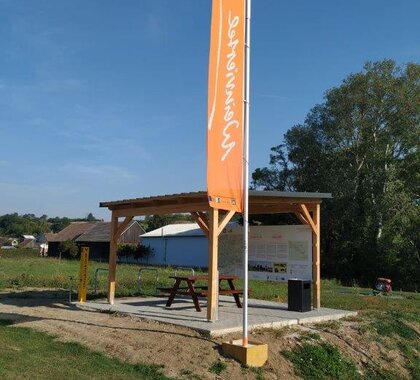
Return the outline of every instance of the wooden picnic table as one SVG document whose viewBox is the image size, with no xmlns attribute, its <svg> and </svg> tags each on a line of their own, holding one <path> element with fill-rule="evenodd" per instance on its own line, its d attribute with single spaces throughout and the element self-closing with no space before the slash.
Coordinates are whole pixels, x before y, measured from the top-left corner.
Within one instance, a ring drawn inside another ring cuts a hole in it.
<svg viewBox="0 0 420 380">
<path fill-rule="evenodd" d="M 177 276 L 168 276 L 175 280 L 174 285 L 170 288 L 157 288 L 162 292 L 170 293 L 166 306 L 170 308 L 176 295 L 190 295 L 194 303 L 196 309 L 199 313 L 201 310 L 198 297 L 207 297 L 208 293 L 208 286 L 204 285 L 196 285 L 197 280 L 198 281 L 208 282 L 208 275 L 191 276 L 185 275 L 181 275 Z M 231 275 L 219 275 L 219 294 L 226 295 L 232 295 L 234 298 L 238 308 L 242 308 L 242 306 L 239 295 L 243 294 L 243 290 L 235 288 L 234 282 L 237 278 L 237 276 Z M 221 285 L 223 281 L 228 283 L 229 288 L 222 288 Z M 187 285 L 181 286 L 181 285 L 184 281 Z"/>
</svg>

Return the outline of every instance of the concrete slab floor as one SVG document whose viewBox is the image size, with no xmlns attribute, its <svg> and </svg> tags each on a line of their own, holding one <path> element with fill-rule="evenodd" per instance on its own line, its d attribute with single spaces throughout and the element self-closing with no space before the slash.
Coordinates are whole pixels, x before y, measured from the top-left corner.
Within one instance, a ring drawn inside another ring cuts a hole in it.
<svg viewBox="0 0 420 380">
<path fill-rule="evenodd" d="M 166 307 L 167 297 L 135 297 L 115 299 L 114 305 L 108 304 L 106 300 L 97 300 L 84 303 L 75 303 L 78 307 L 105 312 L 115 312 L 191 328 L 210 336 L 222 336 L 229 333 L 242 331 L 243 309 L 237 307 L 232 297 L 220 296 L 219 301 L 218 318 L 217 322 L 207 322 L 206 300 L 200 300 L 202 312 L 197 312 L 190 297 L 177 297 L 170 307 Z M 329 321 L 357 315 L 357 312 L 323 308 L 306 312 L 295 312 L 287 310 L 287 305 L 269 301 L 250 299 L 248 303 L 248 323 L 250 331 L 263 328 L 279 328 L 285 326 Z"/>
</svg>

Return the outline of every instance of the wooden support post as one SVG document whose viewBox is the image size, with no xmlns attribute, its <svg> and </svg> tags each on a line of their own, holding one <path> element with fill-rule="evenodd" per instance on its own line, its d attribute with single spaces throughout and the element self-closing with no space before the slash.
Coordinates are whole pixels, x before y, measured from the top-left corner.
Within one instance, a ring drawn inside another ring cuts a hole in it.
<svg viewBox="0 0 420 380">
<path fill-rule="evenodd" d="M 111 236 L 109 258 L 109 266 L 108 289 L 108 301 L 111 305 L 114 304 L 115 290 L 116 268 L 117 246 L 118 237 L 116 235 L 118 228 L 118 217 L 115 216 L 113 211 L 112 213 L 111 222 Z"/>
<path fill-rule="evenodd" d="M 313 289 L 312 294 L 313 299 L 312 301 L 314 309 L 319 309 L 320 307 L 321 288 L 320 271 L 320 204 L 316 204 L 315 209 L 312 218 L 305 204 L 299 204 L 300 211 L 294 212 L 301 222 L 310 226 L 312 231 L 312 285 Z"/>
<path fill-rule="evenodd" d="M 317 204 L 315 210 L 313 214 L 313 223 L 315 226 L 315 233 L 312 234 L 313 238 L 312 256 L 312 260 L 313 294 L 313 307 L 319 310 L 320 306 L 321 289 L 320 266 L 320 204 Z"/>
<path fill-rule="evenodd" d="M 302 212 L 304 218 L 309 224 L 311 228 L 313 233 L 316 233 L 316 226 L 305 204 L 299 204 L 299 206 Z M 317 206 L 319 206 L 318 204 Z"/>
<path fill-rule="evenodd" d="M 209 277 L 208 282 L 208 291 L 207 314 L 207 319 L 212 322 L 216 321 L 217 316 L 218 296 L 218 290 L 219 286 L 218 281 L 218 230 L 219 226 L 218 222 L 219 210 L 217 209 L 211 208 L 209 214 L 209 258 L 208 273 Z"/>
<path fill-rule="evenodd" d="M 117 241 L 124 231 L 128 225 L 133 219 L 135 217 L 131 216 L 127 216 L 123 222 L 119 225 L 117 230 L 114 234 L 116 237 Z"/>
<path fill-rule="evenodd" d="M 229 222 L 234 215 L 235 215 L 235 211 L 231 210 L 225 215 L 225 217 L 224 218 L 218 227 L 218 237 L 223 231 L 223 230 Z"/>
<path fill-rule="evenodd" d="M 209 223 L 207 218 L 205 214 L 201 212 L 191 212 L 191 214 L 194 219 L 201 229 L 205 235 L 209 238 Z"/>
<path fill-rule="evenodd" d="M 309 223 L 306 219 L 301 212 L 297 211 L 296 213 L 295 211 L 295 214 L 300 221 L 304 224 L 310 225 L 309 224 Z"/>
<path fill-rule="evenodd" d="M 108 301 L 110 304 L 114 304 L 115 292 L 116 267 L 117 249 L 118 240 L 124 230 L 132 220 L 134 216 L 127 216 L 123 222 L 119 225 L 118 218 L 113 211 L 111 221 L 111 236 L 109 258 L 109 267 L 108 290 Z"/>
</svg>

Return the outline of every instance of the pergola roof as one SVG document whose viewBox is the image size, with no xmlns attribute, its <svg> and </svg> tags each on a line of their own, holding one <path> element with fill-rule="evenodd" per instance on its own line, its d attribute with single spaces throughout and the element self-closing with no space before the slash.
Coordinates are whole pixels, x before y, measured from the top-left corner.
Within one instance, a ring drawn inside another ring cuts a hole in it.
<svg viewBox="0 0 420 380">
<path fill-rule="evenodd" d="M 115 289 L 117 246 L 118 239 L 122 232 L 135 216 L 180 213 L 190 213 L 209 239 L 209 266 L 207 320 L 216 321 L 217 299 L 217 290 L 218 286 L 217 273 L 218 237 L 235 213 L 235 211 L 228 211 L 219 216 L 219 209 L 209 207 L 207 191 L 184 193 L 122 200 L 118 201 L 101 202 L 99 207 L 106 207 L 112 211 L 111 224 L 111 233 L 108 290 L 108 299 L 111 305 L 114 301 Z M 311 227 L 313 239 L 312 249 L 313 281 L 313 304 L 315 308 L 320 308 L 320 204 L 323 198 L 332 198 L 331 193 L 284 192 L 274 191 L 249 191 L 249 214 L 294 213 L 301 222 Z M 119 217 L 125 217 L 124 221 L 119 224 Z"/>
<path fill-rule="evenodd" d="M 129 199 L 105 202 L 100 202 L 100 207 L 106 207 L 115 212 L 115 216 L 132 216 L 189 212 L 208 211 L 210 208 L 208 201 L 207 192 L 203 191 L 193 192 Z M 305 204 L 309 206 L 312 204 L 319 204 L 322 199 L 332 198 L 331 193 L 303 192 L 258 191 L 252 189 L 249 193 L 249 213 L 254 214 L 291 212 L 296 212 L 298 204 Z"/>
</svg>

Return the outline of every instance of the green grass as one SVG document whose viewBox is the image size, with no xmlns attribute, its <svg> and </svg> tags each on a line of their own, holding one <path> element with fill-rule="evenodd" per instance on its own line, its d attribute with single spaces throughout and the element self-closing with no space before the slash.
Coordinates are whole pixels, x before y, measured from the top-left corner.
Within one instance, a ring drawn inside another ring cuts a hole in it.
<svg viewBox="0 0 420 380">
<path fill-rule="evenodd" d="M 384 313 L 381 319 L 377 319 L 372 322 L 372 326 L 376 331 L 378 335 L 392 337 L 394 335 L 406 340 L 413 340 L 420 339 L 420 336 L 407 324 L 402 316 L 396 316 L 395 313 L 389 313 Z"/>
<path fill-rule="evenodd" d="M 304 331 L 299 334 L 300 343 L 291 350 L 282 353 L 294 366 L 296 374 L 306 380 L 348 379 L 387 380 L 398 380 L 402 377 L 392 370 L 382 368 L 376 365 L 367 364 L 362 368 L 363 374 L 359 371 L 354 363 L 340 352 L 338 348 L 322 340 L 318 333 L 310 331 Z M 372 339 L 380 341 L 384 337 L 392 338 L 392 349 L 397 349 L 405 359 L 405 367 L 409 372 L 412 379 L 420 379 L 420 342 L 418 333 L 406 323 L 418 321 L 419 316 L 408 313 L 394 312 L 384 313 L 377 311 L 368 313 L 363 323 L 369 326 L 363 334 L 367 334 L 367 339 Z M 325 323 L 315 325 L 315 328 L 322 330 L 336 330 L 337 326 Z"/>
<path fill-rule="evenodd" d="M 265 378 L 264 373 L 264 369 L 261 367 L 250 367 L 250 371 L 254 374 L 256 380 L 264 380 Z"/>
<path fill-rule="evenodd" d="M 70 283 L 70 277 L 72 277 L 73 289 L 76 290 L 78 285 L 80 266 L 79 260 L 58 260 L 57 258 L 39 257 L 37 251 L 21 249 L 10 251 L 0 251 L 0 289 L 33 287 L 42 288 L 69 289 Z M 116 296 L 131 296 L 137 294 L 137 278 L 139 269 L 146 267 L 144 266 L 129 264 L 117 264 L 117 283 Z M 95 285 L 94 278 L 96 269 L 101 268 L 108 268 L 108 263 L 104 262 L 103 263 L 90 261 L 88 269 L 89 287 L 89 296 L 93 298 Z M 153 295 L 155 291 L 155 274 L 152 272 L 144 272 L 142 275 L 142 291 L 147 295 Z M 159 284 L 162 286 L 170 286 L 174 282 L 168 277 L 174 274 L 174 269 L 170 267 L 159 267 L 159 274 L 160 279 Z M 98 296 L 105 296 L 107 284 L 107 272 L 99 272 Z M 178 273 L 192 273 L 187 271 L 178 271 Z"/>
<path fill-rule="evenodd" d="M 394 291 L 391 296 L 374 296 L 372 289 L 357 287 L 344 287 L 335 280 L 321 280 L 321 306 L 329 308 L 340 309 L 354 311 L 362 311 L 401 312 L 415 314 L 420 310 L 420 293 Z M 277 301 L 278 302 L 287 303 L 287 283 L 268 281 L 250 280 L 249 284 L 252 298 Z"/>
<path fill-rule="evenodd" d="M 73 289 L 77 288 L 80 265 L 78 260 L 59 260 L 55 258 L 49 258 L 39 257 L 37 252 L 32 250 L 19 249 L 10 251 L 0 251 L 0 289 L 32 287 L 63 289 L 69 289 L 69 276 L 73 277 Z M 361 311 L 402 312 L 416 315 L 420 309 L 420 294 L 405 292 L 393 292 L 392 296 L 374 296 L 370 289 L 355 287 L 343 287 L 335 280 L 323 280 L 321 286 L 321 305 L 325 307 Z M 252 298 L 287 302 L 287 283 L 251 280 L 249 285 Z M 145 266 L 129 264 L 117 264 L 117 279 L 116 296 L 129 296 L 137 294 L 137 278 L 139 269 Z M 155 276 L 154 272 L 144 272 L 142 276 L 142 291 L 147 295 L 154 295 Z M 94 275 L 97 268 L 107 268 L 109 264 L 89 261 L 89 298 L 94 297 Z M 168 277 L 174 273 L 174 269 L 170 267 L 159 267 L 160 286 L 170 286 L 173 282 Z M 99 278 L 99 296 L 106 296 L 107 273 L 101 272 Z M 239 280 L 238 286 L 242 286 Z"/>
<path fill-rule="evenodd" d="M 0 365 L 0 379 L 20 379 L 24 378 L 39 379 L 132 379 L 146 379 L 163 380 L 170 379 L 162 374 L 159 367 L 139 364 L 135 365 L 127 364 L 115 359 L 109 358 L 99 353 L 91 351 L 76 343 L 65 343 L 56 341 L 53 337 L 27 328 L 11 326 L 12 321 L 0 320 L 0 340 L 1 344 Z"/>
<path fill-rule="evenodd" d="M 368 367 L 365 372 L 365 373 L 362 377 L 363 380 L 400 380 L 401 376 L 397 375 L 391 371 L 385 370 L 381 368 L 376 368 Z"/>
<path fill-rule="evenodd" d="M 409 326 L 409 322 L 419 323 L 420 319 L 420 315 L 400 312 L 389 312 L 381 314 L 381 318 L 376 318 L 371 322 L 370 326 L 376 333 L 379 339 L 382 337 L 392 338 L 393 342 L 406 359 L 406 367 L 410 373 L 413 379 L 420 379 L 420 335 L 413 328 Z"/>
<path fill-rule="evenodd" d="M 321 340 L 321 338 L 319 334 L 315 332 L 309 331 L 305 331 L 301 333 L 300 334 L 300 339 L 304 341 L 317 341 Z"/>
<path fill-rule="evenodd" d="M 403 341 L 403 342 L 398 343 L 398 347 L 400 351 L 404 354 L 407 363 L 406 367 L 410 373 L 413 379 L 420 379 L 420 345 L 418 341 L 414 345 Z"/>
<path fill-rule="evenodd" d="M 293 363 L 298 374 L 305 380 L 337 380 L 335 379 L 346 380 L 359 379 L 360 375 L 357 371 L 355 364 L 343 357 L 336 347 L 324 342 L 317 344 L 305 343 L 301 346 L 297 346 L 292 350 L 283 353 L 285 357 Z"/>
<path fill-rule="evenodd" d="M 227 366 L 228 365 L 224 362 L 220 360 L 217 360 L 210 366 L 209 371 L 218 375 L 219 375 L 224 371 L 226 370 Z"/>
<path fill-rule="evenodd" d="M 406 366 L 413 378 L 420 378 L 419 335 L 409 324 L 420 324 L 420 293 L 395 292 L 390 296 L 374 296 L 372 290 L 355 286 L 346 288 L 333 280 L 323 280 L 321 286 L 321 306 L 333 308 L 359 311 L 359 317 L 351 319 L 360 326 L 360 333 L 372 335 L 372 339 L 378 340 L 392 338 L 393 347 L 399 350 L 406 360 Z M 80 263 L 76 260 L 62 260 L 39 257 L 37 252 L 29 250 L 15 250 L 11 251 L 0 251 L 0 289 L 11 288 L 19 289 L 29 287 L 63 289 L 69 289 L 69 277 L 73 276 L 73 290 L 77 288 Z M 333 377 L 338 374 L 344 379 L 354 377 L 353 364 L 341 356 L 335 348 L 321 341 L 317 334 L 309 332 L 301 336 L 301 347 L 286 354 L 304 378 L 315 378 L 304 376 L 316 373 L 311 370 L 311 362 L 316 361 L 321 369 L 331 371 Z M 271 300 L 279 302 L 287 302 L 287 283 L 250 280 L 251 298 Z M 118 263 L 116 296 L 128 296 L 137 294 L 137 277 L 139 269 L 145 266 Z M 394 374 L 375 368 L 365 368 L 365 379 L 395 379 Z M 89 262 L 89 298 L 94 298 L 94 273 L 97 268 L 108 268 L 108 263 Z M 159 267 L 160 286 L 171 286 L 173 281 L 169 277 L 175 270 L 169 267 Z M 154 294 L 154 273 L 146 272 L 143 275 L 143 289 L 148 296 Z M 107 274 L 101 272 L 98 296 L 106 296 Z M 319 329 L 336 330 L 340 328 L 342 322 L 334 321 L 315 326 Z M 217 360 L 209 370 L 214 373 L 224 371 L 226 363 Z M 320 379 L 332 378 L 329 373 L 319 373 Z M 20 329 L 1 327 L 4 323 L 0 324 L 0 330 L 24 331 Z M 4 367 L 0 360 L 0 379 L 8 366 Z M 285 329 L 274 332 L 275 336 L 281 338 Z M 312 360 L 299 360 L 306 355 L 312 355 Z M 83 348 L 74 346 L 70 355 Z M 143 367 L 150 371 L 158 369 L 151 367 Z M 45 358 L 41 357 L 39 362 L 44 363 Z M 0 334 L 0 342 L 4 341 Z M 45 366 L 51 366 L 48 361 Z M 239 280 L 238 287 L 242 286 Z M 259 371 L 258 376 L 263 376 Z M 133 370 L 130 366 L 129 372 Z"/>
<path fill-rule="evenodd" d="M 337 320 L 333 320 L 331 321 L 321 322 L 316 324 L 316 328 L 320 329 L 321 330 L 331 330 L 336 331 L 340 329 L 341 325 L 341 321 Z"/>
<path fill-rule="evenodd" d="M 199 380 L 201 379 L 198 375 L 194 374 L 191 370 L 187 369 L 182 369 L 180 373 L 180 375 L 184 378 L 186 378 L 192 380 Z"/>
</svg>

